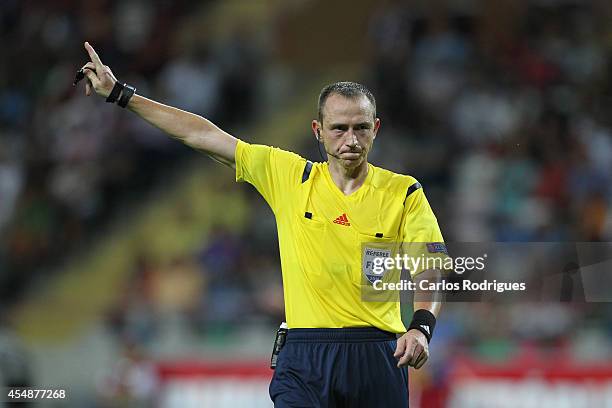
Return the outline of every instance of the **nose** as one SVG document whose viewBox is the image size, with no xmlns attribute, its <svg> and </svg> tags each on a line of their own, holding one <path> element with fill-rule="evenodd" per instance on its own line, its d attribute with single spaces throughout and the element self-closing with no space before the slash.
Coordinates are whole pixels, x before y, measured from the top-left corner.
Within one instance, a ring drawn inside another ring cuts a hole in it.
<svg viewBox="0 0 612 408">
<path fill-rule="evenodd" d="M 347 133 L 347 145 L 351 147 L 354 147 L 358 145 L 358 141 L 356 136 L 353 130 L 351 129 L 349 129 Z"/>
</svg>

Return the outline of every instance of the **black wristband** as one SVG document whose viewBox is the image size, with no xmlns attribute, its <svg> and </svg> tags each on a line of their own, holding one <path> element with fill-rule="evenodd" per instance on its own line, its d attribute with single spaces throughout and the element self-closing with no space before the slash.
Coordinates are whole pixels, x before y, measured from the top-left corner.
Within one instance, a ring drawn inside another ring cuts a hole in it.
<svg viewBox="0 0 612 408">
<path fill-rule="evenodd" d="M 118 81 L 116 81 L 112 90 L 108 97 L 106 98 L 106 102 L 111 103 L 112 103 L 116 102 L 124 87 L 125 86 Z"/>
<path fill-rule="evenodd" d="M 408 330 L 414 329 L 418 330 L 423 333 L 426 337 L 429 344 L 432 337 L 433 333 L 436 323 L 436 317 L 428 310 L 424 309 L 420 309 L 414 312 L 413 318 Z"/>
<path fill-rule="evenodd" d="M 134 94 L 136 90 L 136 88 L 127 84 L 123 84 L 123 91 L 118 103 L 118 105 L 124 108 L 126 107 L 129 101 Z"/>
</svg>

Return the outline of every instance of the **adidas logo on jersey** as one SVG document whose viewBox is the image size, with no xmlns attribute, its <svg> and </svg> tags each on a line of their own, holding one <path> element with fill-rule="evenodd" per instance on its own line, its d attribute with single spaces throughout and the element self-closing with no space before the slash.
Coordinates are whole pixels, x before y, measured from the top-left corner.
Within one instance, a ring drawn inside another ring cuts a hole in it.
<svg viewBox="0 0 612 408">
<path fill-rule="evenodd" d="M 336 218 L 333 222 L 334 223 L 346 226 L 350 226 L 350 223 L 345 213 L 342 214 L 342 215 Z"/>
</svg>

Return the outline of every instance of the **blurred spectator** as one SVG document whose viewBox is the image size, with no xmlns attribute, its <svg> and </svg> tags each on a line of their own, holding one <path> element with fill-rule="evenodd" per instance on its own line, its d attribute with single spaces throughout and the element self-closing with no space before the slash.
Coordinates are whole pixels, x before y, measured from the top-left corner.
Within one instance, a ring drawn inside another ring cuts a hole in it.
<svg viewBox="0 0 612 408">
<path fill-rule="evenodd" d="M 159 78 L 163 99 L 169 104 L 213 119 L 220 97 L 219 86 L 221 71 L 216 61 L 212 59 L 205 45 L 199 45 L 192 48 L 179 50 L 181 55 L 167 64 L 161 73 Z"/>
<path fill-rule="evenodd" d="M 150 407 L 155 405 L 156 396 L 159 389 L 156 365 L 143 349 L 136 344 L 126 343 L 121 351 L 122 356 L 113 366 L 111 371 L 98 381 L 97 390 L 99 401 L 97 406 L 106 407 Z"/>
<path fill-rule="evenodd" d="M 0 146 L 0 197 L 3 197 L 0 201 L 0 232 L 2 232 L 6 224 L 11 218 L 14 212 L 17 201 L 23 187 L 25 175 L 22 155 L 20 152 L 22 149 L 16 141 L 17 135 L 5 135 Z"/>
<path fill-rule="evenodd" d="M 154 301 L 154 277 L 156 273 L 156 265 L 146 255 L 142 254 L 137 257 L 133 272 L 125 287 L 118 291 L 120 296 L 109 312 L 107 322 L 112 333 L 116 335 L 120 341 L 140 345 L 148 345 L 158 332 L 158 316 Z"/>
<path fill-rule="evenodd" d="M 32 385 L 30 362 L 30 358 L 22 341 L 5 320 L 6 315 L 0 315 L 0 386 L 5 387 L 28 387 Z"/>
<path fill-rule="evenodd" d="M 414 50 L 406 70 L 409 79 L 408 84 L 417 99 L 432 116 L 442 118 L 441 114 L 448 108 L 448 104 L 459 91 L 464 81 L 470 55 L 470 44 L 463 33 L 451 26 L 450 16 L 440 11 L 435 11 L 427 20 L 425 26 L 425 33 L 415 40 Z"/>
<path fill-rule="evenodd" d="M 219 113 L 221 121 L 228 123 L 248 123 L 256 112 L 257 104 L 257 96 L 262 90 L 259 85 L 262 74 L 263 53 L 256 45 L 255 30 L 245 23 L 239 24 L 228 40 L 219 47 L 218 61 L 224 74 L 220 87 L 220 106 Z"/>
</svg>

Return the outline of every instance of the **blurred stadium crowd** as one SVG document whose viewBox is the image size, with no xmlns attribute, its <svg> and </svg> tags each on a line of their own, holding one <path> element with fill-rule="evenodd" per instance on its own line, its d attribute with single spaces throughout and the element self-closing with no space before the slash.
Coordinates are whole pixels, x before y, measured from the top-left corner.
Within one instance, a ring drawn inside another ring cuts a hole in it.
<svg viewBox="0 0 612 408">
<path fill-rule="evenodd" d="M 609 217 L 612 158 L 612 141 L 609 116 L 609 59 L 612 40 L 607 18 L 595 14 L 600 8 L 568 4 L 556 7 L 531 7 L 524 15 L 513 9 L 502 17 L 489 14 L 490 21 L 479 20 L 478 16 L 462 15 L 448 16 L 441 10 L 426 20 L 413 18 L 407 6 L 397 5 L 378 14 L 370 24 L 374 55 L 371 77 L 379 99 L 380 111 L 405 139 L 406 149 L 395 149 L 407 172 L 417 163 L 421 178 L 444 190 L 444 197 L 452 196 L 453 205 L 440 209 L 448 215 L 445 230 L 455 239 L 466 241 L 600 241 L 612 236 L 612 224 Z"/>
<path fill-rule="evenodd" d="M 186 1 L 149 3 L 97 1 L 83 5 L 76 2 L 15 2 L 3 2 L 0 12 L 4 50 L 0 104 L 1 135 L 0 156 L 0 193 L 1 268 L 2 298 L 7 300 L 29 282 L 28 278 L 40 270 L 48 270 L 99 233 L 101 227 L 129 201 L 137 200 L 187 156 L 189 151 L 145 124 L 127 120 L 128 115 L 106 106 L 95 98 L 83 98 L 82 83 L 78 90 L 70 86 L 76 71 L 87 60 L 82 48 L 83 38 L 89 38 L 104 54 L 105 61 L 122 80 L 137 83 L 143 94 L 203 115 L 230 127 L 239 120 L 242 127 L 252 120 L 261 57 L 246 33 L 238 28 L 225 43 L 212 45 L 196 22 L 189 22 L 190 14 L 197 7 Z M 112 30 L 117 23 L 123 30 Z"/>
<path fill-rule="evenodd" d="M 405 4 L 397 2 L 376 14 L 371 21 L 369 35 L 375 55 L 370 66 L 370 81 L 378 98 L 380 115 L 386 119 L 383 136 L 377 140 L 377 160 L 392 157 L 398 170 L 414 173 L 415 167 L 437 213 L 446 240 L 462 242 L 609 241 L 612 237 L 612 123 L 610 119 L 610 68 L 612 53 L 611 9 L 602 2 L 538 2 L 483 6 L 478 15 L 467 12 L 448 15 L 443 9 L 433 11 L 427 19 L 417 18 Z M 467 305 L 449 305 L 444 309 L 434 360 L 434 382 L 442 381 L 452 355 L 472 354 L 495 360 L 518 359 L 534 350 L 575 361 L 601 361 L 612 353 L 612 309 L 609 304 L 486 305 L 479 303 Z"/>
<path fill-rule="evenodd" d="M 362 80 L 374 90 L 383 127 L 371 156 L 372 163 L 416 176 L 424 186 L 448 241 L 610 241 L 612 237 L 612 125 L 610 114 L 612 40 L 611 7 L 603 2 L 489 2 L 481 7 L 434 7 L 424 14 L 401 2 L 390 1 L 375 10 L 365 28 L 368 43 Z M 142 2 L 96 1 L 79 7 L 68 1 L 47 4 L 9 0 L 0 6 L 0 27 L 4 44 L 0 93 L 0 278 L 2 303 L 14 302 L 27 286 L 83 249 L 114 219 L 126 211 L 134 211 L 147 192 L 163 185 L 165 173 L 193 159 L 195 154 L 99 99 L 83 97 L 70 86 L 76 69 L 85 60 L 81 39 L 90 39 L 120 79 L 135 84 L 144 95 L 204 115 L 227 129 L 248 127 L 256 120 L 262 73 L 273 51 L 241 26 L 223 43 L 210 43 L 194 17 L 195 3 L 186 1 Z M 129 343 L 146 348 L 155 342 L 162 319 L 180 315 L 185 329 L 205 337 L 213 331 L 229 331 L 249 320 L 272 325 L 282 319 L 282 292 L 273 218 L 262 199 L 249 190 L 254 215 L 241 232 L 218 226 L 196 254 L 160 266 L 144 255 L 137 256 L 131 279 L 107 317 L 109 332 Z M 446 306 L 436 339 L 433 367 L 436 379 L 443 378 L 444 362 L 457 350 L 498 358 L 510 357 L 523 347 L 560 348 L 576 356 L 598 359 L 612 354 L 612 311 L 608 304 L 504 305 L 475 304 Z M 304 138 L 299 153 L 318 161 L 318 154 L 312 138 Z M 313 113 L 317 89 L 312 89 Z M 111 29 L 118 24 L 127 31 Z"/>
</svg>

